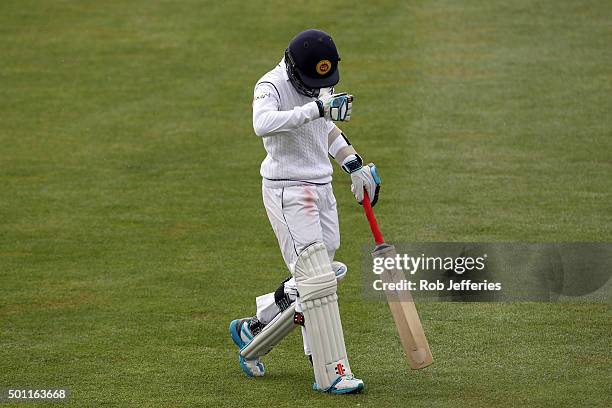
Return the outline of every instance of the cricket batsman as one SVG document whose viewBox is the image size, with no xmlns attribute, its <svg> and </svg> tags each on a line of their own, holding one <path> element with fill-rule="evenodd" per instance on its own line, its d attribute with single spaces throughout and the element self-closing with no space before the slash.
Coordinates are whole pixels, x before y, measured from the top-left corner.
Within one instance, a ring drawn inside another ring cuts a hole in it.
<svg viewBox="0 0 612 408">
<path fill-rule="evenodd" d="M 331 36 L 322 31 L 311 29 L 300 33 L 292 39 L 279 64 L 255 84 L 253 103 L 253 125 L 256 136 L 261 137 L 267 154 L 261 165 L 263 203 L 286 264 L 291 274 L 274 292 L 256 298 L 257 316 L 233 320 L 230 325 L 230 334 L 239 351 L 239 364 L 248 376 L 264 376 L 265 369 L 261 359 L 297 325 L 301 326 L 305 351 L 313 366 L 315 382 L 312 388 L 318 391 L 339 394 L 360 392 L 364 387 L 363 381 L 355 377 L 349 365 L 338 306 L 337 281 L 343 278 L 348 268 L 340 262 L 334 262 L 334 255 L 340 244 L 339 226 L 336 202 L 331 185 L 333 168 L 329 158 L 334 159 L 351 178 L 353 194 L 358 202 L 364 201 L 364 188 L 375 205 L 381 183 L 373 164 L 364 166 L 363 161 L 336 123 L 350 120 L 353 97 L 346 93 L 333 93 L 339 79 L 339 55 Z"/>
</svg>

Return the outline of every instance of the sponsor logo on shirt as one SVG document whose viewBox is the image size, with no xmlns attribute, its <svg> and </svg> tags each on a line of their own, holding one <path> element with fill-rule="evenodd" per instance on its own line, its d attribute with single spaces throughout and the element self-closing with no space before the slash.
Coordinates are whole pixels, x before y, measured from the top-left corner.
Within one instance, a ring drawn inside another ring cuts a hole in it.
<svg viewBox="0 0 612 408">
<path fill-rule="evenodd" d="M 260 100 L 270 96 L 270 93 L 268 92 L 262 92 L 264 93 L 260 93 L 254 96 L 253 101 L 253 103 L 258 100 Z"/>
</svg>

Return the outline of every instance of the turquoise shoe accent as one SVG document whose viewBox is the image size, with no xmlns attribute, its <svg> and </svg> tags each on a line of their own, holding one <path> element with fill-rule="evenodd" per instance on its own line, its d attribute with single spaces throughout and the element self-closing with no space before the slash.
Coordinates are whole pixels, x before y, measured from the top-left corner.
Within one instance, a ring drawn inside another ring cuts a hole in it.
<svg viewBox="0 0 612 408">
<path fill-rule="evenodd" d="M 239 354 L 238 353 L 239 359 L 239 363 L 241 368 L 246 375 L 250 377 L 253 377 L 253 373 L 252 372 L 245 363 L 246 359 Z"/>
<path fill-rule="evenodd" d="M 246 324 L 242 324 L 241 327 L 241 334 L 244 334 L 247 338 L 249 343 L 250 342 L 253 338 L 254 337 Z M 248 344 L 248 343 L 245 343 L 245 345 Z M 242 336 L 241 337 L 242 339 Z"/>
<path fill-rule="evenodd" d="M 231 337 L 236 346 L 240 349 L 241 349 L 247 344 L 242 341 L 239 331 L 243 320 L 244 319 L 234 319 L 230 324 L 229 329 Z"/>
<path fill-rule="evenodd" d="M 332 386 L 328 392 L 338 395 L 345 394 L 357 393 L 361 392 L 364 388 L 364 385 L 360 383 L 357 387 L 346 389 L 338 390 L 336 389 Z"/>
<path fill-rule="evenodd" d="M 333 394 L 340 395 L 344 394 L 359 393 L 365 388 L 363 383 L 357 384 L 359 385 L 353 388 L 339 389 L 335 389 L 335 385 L 343 379 L 340 376 L 328 389 L 324 390 L 318 389 L 317 384 L 313 382 L 312 389 L 315 391 L 327 392 Z"/>
<path fill-rule="evenodd" d="M 246 325 L 243 323 L 248 319 L 236 319 L 231 322 L 229 326 L 229 330 L 232 340 L 237 347 L 241 350 L 248 344 L 248 342 L 244 342 L 240 333 L 243 332 L 251 341 L 253 337 L 248 328 L 244 331 Z M 252 377 L 256 377 L 250 367 L 246 363 L 246 359 L 238 353 L 238 357 L 240 366 L 242 370 L 247 376 Z M 265 368 L 262 362 L 258 361 L 256 365 L 263 375 Z M 248 360 L 251 362 L 254 360 Z"/>
</svg>

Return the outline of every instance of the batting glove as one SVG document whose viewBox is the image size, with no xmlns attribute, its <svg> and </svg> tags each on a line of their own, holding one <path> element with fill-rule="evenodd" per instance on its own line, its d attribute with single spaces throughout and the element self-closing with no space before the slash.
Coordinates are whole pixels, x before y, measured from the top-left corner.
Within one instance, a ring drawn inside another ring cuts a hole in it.
<svg viewBox="0 0 612 408">
<path fill-rule="evenodd" d="M 372 162 L 367 166 L 362 166 L 350 173 L 352 182 L 351 190 L 357 201 L 362 204 L 364 197 L 364 189 L 366 190 L 370 199 L 372 208 L 377 202 L 380 190 L 381 180 L 376 171 L 376 167 Z"/>
<path fill-rule="evenodd" d="M 331 94 L 327 93 L 322 93 L 316 102 L 319 109 L 320 116 L 335 121 L 349 121 L 351 116 L 353 96 L 346 93 Z"/>
</svg>

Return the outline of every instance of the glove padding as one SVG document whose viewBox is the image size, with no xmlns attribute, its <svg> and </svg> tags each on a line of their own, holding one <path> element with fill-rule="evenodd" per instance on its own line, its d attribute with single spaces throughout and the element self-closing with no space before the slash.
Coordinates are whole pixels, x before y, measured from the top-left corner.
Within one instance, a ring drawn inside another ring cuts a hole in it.
<svg viewBox="0 0 612 408">
<path fill-rule="evenodd" d="M 377 202 L 380 189 L 381 180 L 377 173 L 375 165 L 371 162 L 368 166 L 364 166 L 360 169 L 350 174 L 352 182 L 351 190 L 357 201 L 362 204 L 364 197 L 364 189 L 366 190 L 371 201 L 371 206 L 374 207 Z"/>
<path fill-rule="evenodd" d="M 346 93 L 339 93 L 335 94 L 325 93 L 322 92 L 317 102 L 321 116 L 334 121 L 349 121 L 351 116 L 353 96 Z"/>
</svg>

